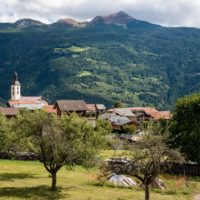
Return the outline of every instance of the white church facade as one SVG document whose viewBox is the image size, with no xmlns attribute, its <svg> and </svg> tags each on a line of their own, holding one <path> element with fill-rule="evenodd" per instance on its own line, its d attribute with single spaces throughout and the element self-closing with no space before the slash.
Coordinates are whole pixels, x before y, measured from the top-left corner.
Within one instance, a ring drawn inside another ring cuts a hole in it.
<svg viewBox="0 0 200 200">
<path fill-rule="evenodd" d="M 21 85 L 18 79 L 18 75 L 15 71 L 13 81 L 11 85 L 11 99 L 7 102 L 7 106 L 9 107 L 16 108 L 26 108 L 32 110 L 41 109 L 44 107 L 49 105 L 48 101 L 43 97 L 41 96 L 22 96 L 21 93 Z"/>
</svg>

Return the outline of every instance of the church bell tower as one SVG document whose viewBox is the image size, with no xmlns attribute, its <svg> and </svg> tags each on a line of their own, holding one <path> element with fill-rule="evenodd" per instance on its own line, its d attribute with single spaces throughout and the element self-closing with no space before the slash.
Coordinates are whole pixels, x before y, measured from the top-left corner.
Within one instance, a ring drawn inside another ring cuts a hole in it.
<svg viewBox="0 0 200 200">
<path fill-rule="evenodd" d="M 11 100 L 19 100 L 21 97 L 21 86 L 19 81 L 18 80 L 18 75 L 16 71 L 15 70 L 14 76 L 13 83 L 12 81 L 11 88 Z"/>
</svg>

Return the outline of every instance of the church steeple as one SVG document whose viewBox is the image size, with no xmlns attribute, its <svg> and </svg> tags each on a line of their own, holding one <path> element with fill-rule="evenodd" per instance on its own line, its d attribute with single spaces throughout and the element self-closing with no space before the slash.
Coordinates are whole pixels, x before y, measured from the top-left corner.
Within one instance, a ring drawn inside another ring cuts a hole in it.
<svg viewBox="0 0 200 200">
<path fill-rule="evenodd" d="M 11 87 L 11 100 L 19 100 L 21 97 L 21 87 L 20 83 L 18 79 L 18 75 L 16 71 L 14 73 L 13 81 Z"/>
<path fill-rule="evenodd" d="M 16 71 L 14 73 L 14 77 L 13 82 L 16 83 L 14 82 L 18 81 L 18 75 Z"/>
</svg>

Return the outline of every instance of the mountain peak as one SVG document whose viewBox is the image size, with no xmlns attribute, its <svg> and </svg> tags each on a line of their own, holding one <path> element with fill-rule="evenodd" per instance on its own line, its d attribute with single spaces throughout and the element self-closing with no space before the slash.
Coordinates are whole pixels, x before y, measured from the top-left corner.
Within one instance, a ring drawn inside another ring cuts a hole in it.
<svg viewBox="0 0 200 200">
<path fill-rule="evenodd" d="M 72 18 L 63 18 L 65 19 L 61 19 L 56 22 L 58 23 L 65 24 L 74 25 L 75 26 L 81 22 L 79 22 L 77 21 Z"/>
<path fill-rule="evenodd" d="M 120 17 L 124 18 L 133 19 L 130 15 L 123 11 L 119 11 L 119 12 L 114 13 L 109 16 L 116 17 Z"/>
<path fill-rule="evenodd" d="M 81 27 L 86 25 L 86 22 L 81 22 L 76 20 L 72 18 L 66 18 L 58 20 L 55 24 L 60 24 L 66 26 L 64 25 L 69 26 L 81 26 Z"/>
<path fill-rule="evenodd" d="M 94 18 L 91 22 L 91 24 L 103 23 L 107 24 L 111 24 L 126 25 L 131 22 L 135 21 L 136 20 L 129 15 L 123 11 L 121 11 L 110 15 L 104 16 L 98 16 Z"/>
<path fill-rule="evenodd" d="M 18 28 L 23 28 L 31 26 L 44 25 L 42 22 L 36 20 L 28 19 L 21 19 L 17 21 L 13 24 Z"/>
</svg>

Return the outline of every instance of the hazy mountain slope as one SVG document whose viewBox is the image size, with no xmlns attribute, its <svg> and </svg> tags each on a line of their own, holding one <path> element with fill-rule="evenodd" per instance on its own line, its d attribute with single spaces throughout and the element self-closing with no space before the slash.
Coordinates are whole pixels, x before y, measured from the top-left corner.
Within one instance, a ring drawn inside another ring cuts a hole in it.
<svg viewBox="0 0 200 200">
<path fill-rule="evenodd" d="M 24 95 L 36 95 L 41 94 L 52 100 L 65 98 L 76 99 L 84 99 L 90 102 L 101 102 L 109 105 L 118 100 L 121 100 L 131 105 L 154 105 L 161 108 L 171 108 L 177 97 L 200 90 L 200 30 L 189 28 L 167 28 L 134 19 L 124 13 L 120 12 L 119 16 L 116 14 L 109 16 L 96 18 L 89 23 L 84 23 L 84 26 L 78 26 L 70 25 L 68 20 L 67 24 L 58 22 L 48 26 L 43 24 L 30 26 L 23 28 L 5 28 L 5 24 L 0 24 L 0 91 L 0 95 L 6 100 L 9 96 L 10 83 L 14 69 L 17 69 L 22 85 L 22 91 Z"/>
</svg>

